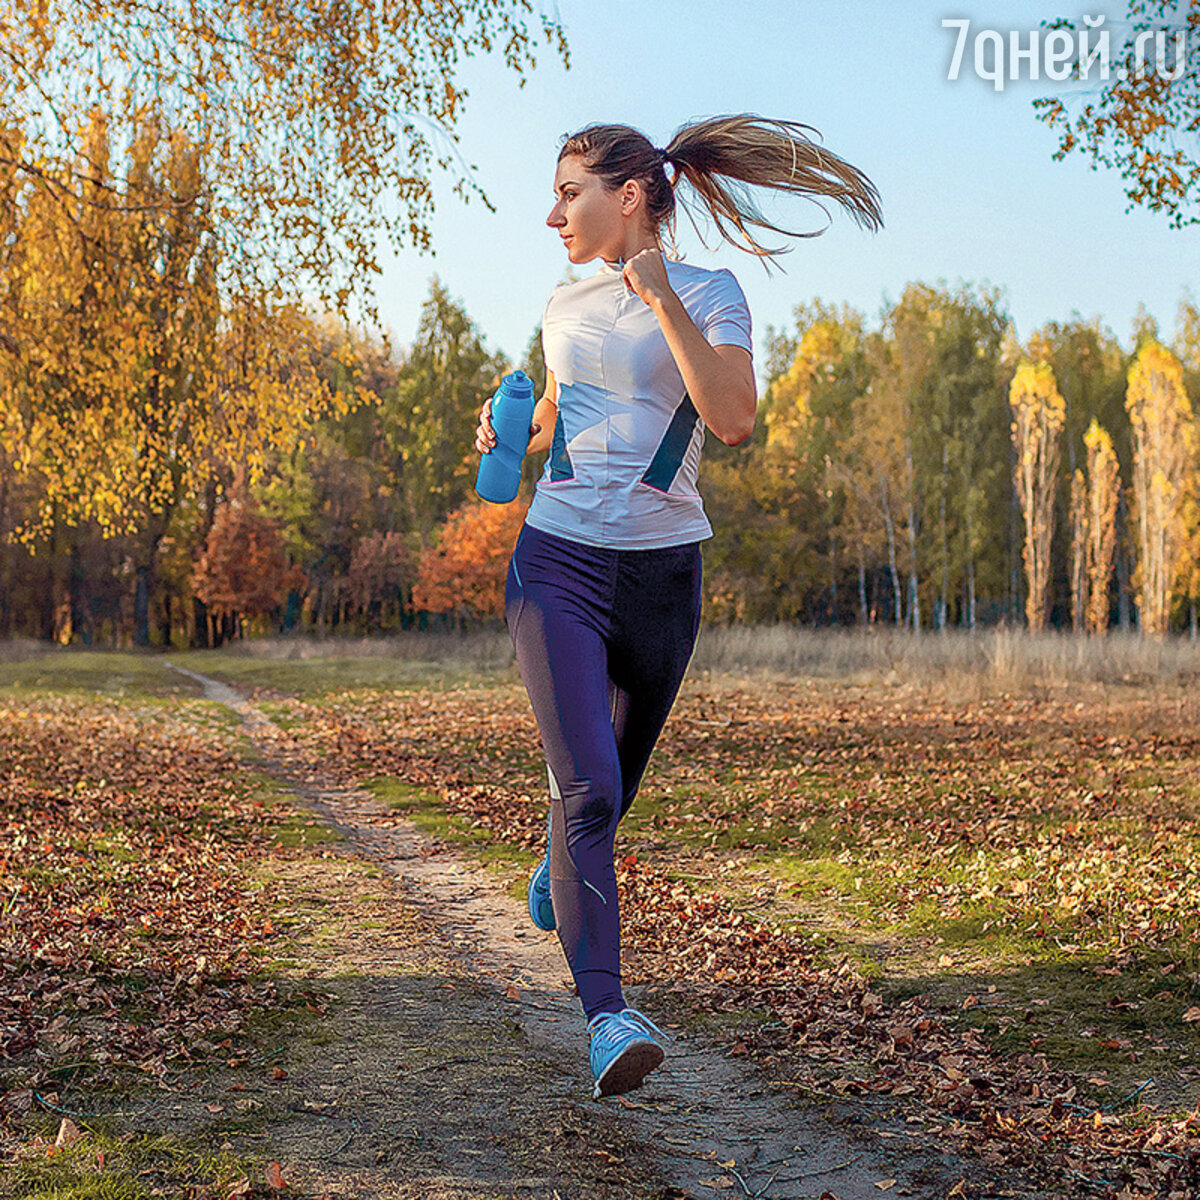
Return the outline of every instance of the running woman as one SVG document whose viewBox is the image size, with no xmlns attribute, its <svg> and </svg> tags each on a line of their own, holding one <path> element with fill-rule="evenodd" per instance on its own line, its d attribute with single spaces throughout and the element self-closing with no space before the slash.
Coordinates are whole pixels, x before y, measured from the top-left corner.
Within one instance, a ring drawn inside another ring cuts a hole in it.
<svg viewBox="0 0 1200 1200">
<path fill-rule="evenodd" d="M 548 385 L 535 409 L 527 452 L 551 450 L 511 556 L 506 585 L 506 617 L 519 667 L 537 721 L 547 762 L 550 799 L 547 854 L 530 878 L 529 911 L 535 926 L 558 934 L 587 1019 L 595 1097 L 627 1092 L 663 1061 L 662 1031 L 623 999 L 620 975 L 620 938 L 614 843 L 617 825 L 632 804 L 693 652 L 701 613 L 701 542 L 713 534 L 696 486 L 706 429 L 733 447 L 750 437 L 757 412 L 750 315 L 742 290 L 730 270 L 709 270 L 664 256 L 663 233 L 674 251 L 676 190 L 688 183 L 726 241 L 765 260 L 783 251 L 762 246 L 749 227 L 787 234 L 756 209 L 745 185 L 834 199 L 867 229 L 883 225 L 878 192 L 859 170 L 807 138 L 804 125 L 741 114 L 696 122 L 681 128 L 663 150 L 627 125 L 592 125 L 566 138 L 559 153 L 548 225 L 559 233 L 572 265 L 601 260 L 593 276 L 556 287 L 543 312 L 542 335 Z M 495 446 L 488 402 L 482 407 L 475 445 L 481 454 Z"/>
</svg>

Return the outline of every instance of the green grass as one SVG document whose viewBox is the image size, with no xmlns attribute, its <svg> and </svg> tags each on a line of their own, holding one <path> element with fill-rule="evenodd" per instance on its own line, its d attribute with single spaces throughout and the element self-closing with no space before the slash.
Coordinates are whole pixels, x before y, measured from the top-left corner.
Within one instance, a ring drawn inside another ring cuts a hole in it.
<svg viewBox="0 0 1200 1200">
<path fill-rule="evenodd" d="M 1121 955 L 1074 948 L 1066 926 L 1041 925 L 1042 937 L 997 923 L 998 912 L 984 905 L 946 912 L 933 898 L 916 902 L 902 921 L 885 920 L 888 881 L 837 861 L 784 855 L 755 865 L 787 885 L 786 897 L 754 916 L 800 934 L 825 955 L 846 956 L 889 1004 L 923 993 L 954 1027 L 979 1029 L 999 1053 L 1041 1052 L 1053 1065 L 1082 1075 L 1108 1078 L 1110 1088 L 1087 1087 L 1097 1103 L 1110 1103 L 1121 1089 L 1130 1090 L 1150 1076 L 1156 1081 L 1146 1101 L 1167 1108 L 1186 1104 L 1194 1086 L 1179 1069 L 1195 1062 L 1200 1043 L 1196 1026 L 1182 1023 L 1180 1014 L 1200 1001 L 1200 975 L 1190 968 L 1195 948 L 1179 947 Z M 746 884 L 733 875 L 702 885 L 723 894 L 736 907 L 746 894 Z"/>
<path fill-rule="evenodd" d="M 246 693 L 255 687 L 313 701 L 329 695 L 355 689 L 378 691 L 455 690 L 491 687 L 496 681 L 515 679 L 514 668 L 507 666 L 483 670 L 474 664 L 447 659 L 426 661 L 389 656 L 383 647 L 377 657 L 317 657 L 294 661 L 249 656 L 223 650 L 178 652 L 169 657 L 174 664 L 211 677 Z"/>
<path fill-rule="evenodd" d="M 73 694 L 99 695 L 112 698 L 189 698 L 201 695 L 201 684 L 166 667 L 161 656 L 153 652 L 118 652 L 85 650 L 74 648 L 50 647 L 44 652 L 29 658 L 16 661 L 0 660 L 0 689 L 10 690 L 17 696 L 24 692 L 57 692 Z"/>
<path fill-rule="evenodd" d="M 518 677 L 511 661 L 495 660 L 487 648 L 473 650 L 469 642 L 457 653 L 454 639 L 431 637 L 427 645 L 428 658 L 402 657 L 382 642 L 376 655 L 337 655 L 296 659 L 252 656 L 238 649 L 106 651 L 48 645 L 27 657 L 0 661 L 0 691 L 27 692 L 55 692 L 123 698 L 190 698 L 202 695 L 202 684 L 168 666 L 168 662 L 247 692 L 256 687 L 311 700 L 347 690 L 444 690 L 489 687 L 500 681 L 512 682 Z M 214 709 L 214 720 L 236 726 L 237 716 L 222 709 Z M 412 649 L 421 650 L 421 643 L 414 640 Z"/>
<path fill-rule="evenodd" d="M 15 1200 L 145 1200 L 169 1190 L 181 1192 L 202 1188 L 221 1196 L 241 1178 L 261 1179 L 264 1165 L 257 1160 L 222 1152 L 206 1152 L 193 1141 L 161 1136 L 116 1137 L 114 1124 L 104 1121 L 84 1121 L 81 1127 L 83 1138 L 72 1147 L 61 1148 L 48 1158 L 45 1152 L 0 1169 L 0 1198 Z M 53 1142 L 60 1118 L 50 1114 L 39 1122 L 42 1136 Z"/>
<path fill-rule="evenodd" d="M 318 816 L 306 809 L 301 802 L 272 776 L 260 770 L 250 769 L 238 773 L 242 785 L 249 789 L 253 799 L 260 801 L 277 818 L 267 832 L 282 847 L 291 848 L 339 844 L 343 840 L 338 831 L 327 824 Z"/>
</svg>

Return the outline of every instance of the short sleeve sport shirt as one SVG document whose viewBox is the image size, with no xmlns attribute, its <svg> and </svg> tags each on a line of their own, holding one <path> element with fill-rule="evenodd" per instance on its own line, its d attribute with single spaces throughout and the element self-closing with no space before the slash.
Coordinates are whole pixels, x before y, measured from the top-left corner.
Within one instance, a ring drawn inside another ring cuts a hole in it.
<svg viewBox="0 0 1200 1200">
<path fill-rule="evenodd" d="M 533 527 L 587 544 L 624 549 L 662 548 L 713 536 L 696 483 L 706 427 L 691 401 L 654 312 L 622 281 L 622 264 L 604 262 L 594 276 L 557 287 L 545 307 L 542 332 L 544 360 L 558 383 L 558 410 L 550 455 L 525 521 Z M 665 260 L 668 279 L 690 317 L 712 345 L 733 344 L 752 352 L 751 320 L 744 294 L 732 273 Z"/>
</svg>

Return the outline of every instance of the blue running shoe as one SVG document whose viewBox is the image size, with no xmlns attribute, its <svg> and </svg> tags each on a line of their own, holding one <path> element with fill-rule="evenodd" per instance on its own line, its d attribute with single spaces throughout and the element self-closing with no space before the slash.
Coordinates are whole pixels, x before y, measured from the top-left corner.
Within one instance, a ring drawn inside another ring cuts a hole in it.
<svg viewBox="0 0 1200 1200">
<path fill-rule="evenodd" d="M 591 1067 L 595 1078 L 593 1098 L 624 1093 L 640 1086 L 645 1076 L 664 1060 L 664 1050 L 652 1035 L 667 1036 L 648 1018 L 637 1010 L 628 1007 L 618 1013 L 599 1013 L 589 1023 Z"/>
<path fill-rule="evenodd" d="M 550 887 L 549 859 L 550 815 L 548 812 L 547 823 L 547 847 L 545 855 L 530 877 L 528 888 L 528 908 L 531 919 L 535 926 L 544 931 L 553 931 L 556 927 Z"/>
</svg>

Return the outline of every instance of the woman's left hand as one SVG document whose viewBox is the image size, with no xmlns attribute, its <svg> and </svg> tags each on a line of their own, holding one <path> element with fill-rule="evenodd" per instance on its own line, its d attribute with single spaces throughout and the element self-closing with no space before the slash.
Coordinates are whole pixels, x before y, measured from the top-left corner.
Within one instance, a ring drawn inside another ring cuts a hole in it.
<svg viewBox="0 0 1200 1200">
<path fill-rule="evenodd" d="M 656 300 L 662 300 L 672 293 L 661 251 L 653 249 L 646 249 L 639 252 L 625 264 L 622 274 L 625 284 L 649 306 Z"/>
</svg>

